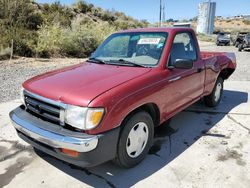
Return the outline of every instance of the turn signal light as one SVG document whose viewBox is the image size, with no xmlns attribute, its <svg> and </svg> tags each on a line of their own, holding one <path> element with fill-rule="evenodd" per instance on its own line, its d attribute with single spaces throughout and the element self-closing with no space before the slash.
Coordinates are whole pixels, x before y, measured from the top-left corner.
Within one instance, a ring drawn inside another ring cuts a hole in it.
<svg viewBox="0 0 250 188">
<path fill-rule="evenodd" d="M 79 152 L 72 150 L 64 148 L 61 148 L 61 152 L 69 156 L 74 157 L 78 157 L 79 156 Z"/>
<path fill-rule="evenodd" d="M 90 120 L 88 121 L 93 122 L 91 123 L 95 125 L 99 124 L 100 121 L 103 115 L 103 111 L 96 111 L 92 112 L 90 116 Z"/>
</svg>

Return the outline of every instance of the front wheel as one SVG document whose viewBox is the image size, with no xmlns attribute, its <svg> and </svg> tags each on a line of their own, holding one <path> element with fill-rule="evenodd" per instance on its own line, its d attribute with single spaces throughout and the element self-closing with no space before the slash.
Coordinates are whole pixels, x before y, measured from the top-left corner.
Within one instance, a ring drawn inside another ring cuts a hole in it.
<svg viewBox="0 0 250 188">
<path fill-rule="evenodd" d="M 210 95 L 204 97 L 204 99 L 205 105 L 209 107 L 213 107 L 217 106 L 220 102 L 223 91 L 223 83 L 224 81 L 220 76 L 217 80 L 212 92 Z"/>
<path fill-rule="evenodd" d="M 118 144 L 117 153 L 116 159 L 113 161 L 117 164 L 122 167 L 126 168 L 130 168 L 135 166 L 141 162 L 146 156 L 153 142 L 154 130 L 154 126 L 153 121 L 151 117 L 148 113 L 142 111 L 135 114 L 128 119 L 122 126 L 124 128 L 122 128 Z"/>
</svg>

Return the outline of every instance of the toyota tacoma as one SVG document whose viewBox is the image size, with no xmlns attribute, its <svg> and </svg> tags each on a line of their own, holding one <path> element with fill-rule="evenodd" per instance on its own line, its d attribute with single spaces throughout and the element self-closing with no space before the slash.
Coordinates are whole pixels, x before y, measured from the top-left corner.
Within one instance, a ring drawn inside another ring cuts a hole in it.
<svg viewBox="0 0 250 188">
<path fill-rule="evenodd" d="M 223 90 L 223 82 L 236 70 L 236 59 L 234 53 L 214 52 L 200 52 L 195 32 L 189 28 L 144 28 L 117 32 L 108 37 L 96 50 L 86 62 L 37 76 L 26 81 L 22 84 L 23 88 L 21 92 L 23 104 L 19 107 L 10 112 L 10 118 L 19 136 L 37 149 L 66 162 L 83 167 L 91 167 L 112 160 L 122 167 L 128 168 L 133 167 L 142 161 L 146 156 L 153 143 L 155 127 L 160 126 L 169 119 L 195 102 L 203 98 L 206 106 L 213 107 L 219 104 Z"/>
</svg>

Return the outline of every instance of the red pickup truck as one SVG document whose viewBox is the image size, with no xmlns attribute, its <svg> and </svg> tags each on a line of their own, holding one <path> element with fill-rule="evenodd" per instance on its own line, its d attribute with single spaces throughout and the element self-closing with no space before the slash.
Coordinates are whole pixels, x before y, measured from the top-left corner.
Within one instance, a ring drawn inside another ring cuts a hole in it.
<svg viewBox="0 0 250 188">
<path fill-rule="evenodd" d="M 196 36 L 193 30 L 188 28 L 147 28 L 124 31 L 112 34 L 103 42 L 86 62 L 37 76 L 23 83 L 22 97 L 23 105 L 10 112 L 10 118 L 20 137 L 36 148 L 57 158 L 79 166 L 86 167 L 94 166 L 109 160 L 113 160 L 122 167 L 128 168 L 136 165 L 145 158 L 153 142 L 155 127 L 161 125 L 176 114 L 202 98 L 207 106 L 213 107 L 219 104 L 223 89 L 223 81 L 228 78 L 235 71 L 236 65 L 236 59 L 234 53 L 200 52 Z"/>
</svg>

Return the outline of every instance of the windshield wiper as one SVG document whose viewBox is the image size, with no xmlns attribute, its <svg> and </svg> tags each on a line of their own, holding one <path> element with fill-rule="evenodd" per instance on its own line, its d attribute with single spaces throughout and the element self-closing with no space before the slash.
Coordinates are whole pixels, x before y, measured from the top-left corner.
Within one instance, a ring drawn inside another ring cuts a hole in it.
<svg viewBox="0 0 250 188">
<path fill-rule="evenodd" d="M 106 62 L 100 59 L 99 59 L 92 57 L 88 59 L 87 62 L 97 63 L 102 64 L 106 64 Z"/>
<path fill-rule="evenodd" d="M 119 59 L 117 60 L 110 60 L 111 62 L 115 62 L 113 61 L 118 62 L 122 62 L 119 64 L 124 65 L 125 64 L 130 65 L 128 64 L 138 67 L 144 67 L 145 69 L 146 66 L 139 64 L 138 64 L 134 62 L 128 61 L 123 59 Z"/>
</svg>

